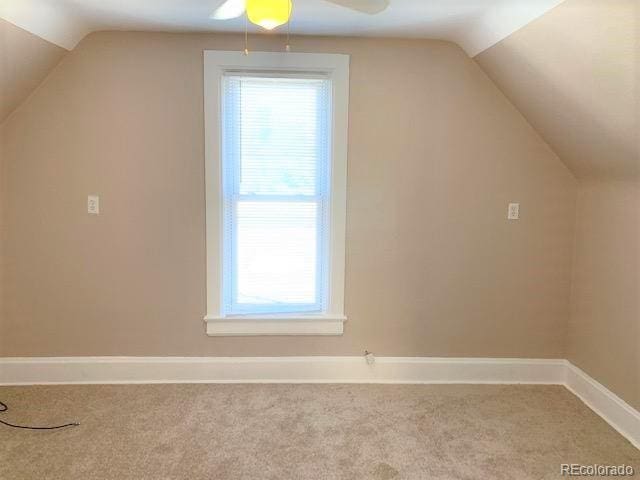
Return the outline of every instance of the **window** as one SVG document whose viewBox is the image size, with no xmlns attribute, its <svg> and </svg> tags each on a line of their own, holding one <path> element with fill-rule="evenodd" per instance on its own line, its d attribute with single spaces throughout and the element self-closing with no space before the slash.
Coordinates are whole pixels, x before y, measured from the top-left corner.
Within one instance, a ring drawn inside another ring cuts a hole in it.
<svg viewBox="0 0 640 480">
<path fill-rule="evenodd" d="M 272 53 L 251 53 L 248 57 L 236 52 L 206 51 L 205 56 L 205 118 L 207 169 L 207 331 L 210 335 L 341 334 L 345 319 L 343 311 L 347 109 L 348 105 L 348 57 L 343 55 Z"/>
<path fill-rule="evenodd" d="M 325 78 L 304 78 L 299 75 L 229 74 L 223 77 L 222 108 L 223 261 L 223 313 L 240 314 L 323 312 L 327 294 L 327 240 L 328 226 L 330 135 L 329 126 L 331 81 Z"/>
</svg>

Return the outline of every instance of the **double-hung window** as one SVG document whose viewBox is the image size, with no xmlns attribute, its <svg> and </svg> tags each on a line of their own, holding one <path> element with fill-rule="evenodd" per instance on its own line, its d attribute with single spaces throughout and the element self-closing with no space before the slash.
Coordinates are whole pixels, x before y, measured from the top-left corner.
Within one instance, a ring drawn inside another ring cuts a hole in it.
<svg viewBox="0 0 640 480">
<path fill-rule="evenodd" d="M 229 315 L 323 312 L 326 307 L 328 280 L 327 235 L 330 229 L 328 211 L 330 199 L 330 81 L 319 75 L 248 73 L 227 72 L 223 77 L 222 94 L 222 150 L 223 255 L 223 311 Z"/>
<path fill-rule="evenodd" d="M 208 297 L 207 332 L 212 335 L 341 334 L 345 319 L 343 311 L 347 109 L 348 105 L 348 57 L 341 55 L 270 53 L 252 53 L 248 57 L 236 52 L 206 51 L 205 56 L 205 122 L 207 162 L 207 293 Z"/>
</svg>

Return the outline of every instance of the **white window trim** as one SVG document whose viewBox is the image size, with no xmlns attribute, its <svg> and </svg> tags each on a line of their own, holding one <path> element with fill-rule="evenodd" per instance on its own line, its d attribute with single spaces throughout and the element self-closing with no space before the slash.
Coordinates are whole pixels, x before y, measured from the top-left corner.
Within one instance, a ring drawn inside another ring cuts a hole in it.
<svg viewBox="0 0 640 480">
<path fill-rule="evenodd" d="M 342 335 L 345 319 L 344 311 L 347 157 L 349 87 L 349 56 L 337 54 L 255 52 L 245 55 L 241 52 L 204 50 L 204 105 L 205 129 L 206 207 L 207 286 L 207 314 L 204 318 L 209 336 L 296 335 Z M 255 71 L 320 72 L 330 75 L 333 87 L 332 102 L 332 163 L 329 254 L 330 258 L 329 298 L 327 311 L 322 314 L 260 315 L 225 316 L 222 312 L 222 215 L 220 109 L 222 78 L 225 71 L 242 69 Z"/>
</svg>

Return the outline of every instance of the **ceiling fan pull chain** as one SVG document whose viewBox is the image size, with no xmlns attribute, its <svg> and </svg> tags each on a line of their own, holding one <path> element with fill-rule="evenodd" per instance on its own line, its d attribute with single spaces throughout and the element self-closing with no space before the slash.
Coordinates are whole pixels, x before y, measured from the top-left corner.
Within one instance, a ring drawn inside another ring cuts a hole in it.
<svg viewBox="0 0 640 480">
<path fill-rule="evenodd" d="M 245 44 L 244 55 L 247 56 L 249 55 L 248 42 L 248 18 L 246 14 L 245 15 L 244 21 L 245 25 Z"/>
<path fill-rule="evenodd" d="M 285 50 L 287 53 L 291 51 L 290 38 L 290 31 L 292 15 L 292 3 L 290 3 L 289 6 L 289 12 L 287 26 L 287 36 Z"/>
</svg>

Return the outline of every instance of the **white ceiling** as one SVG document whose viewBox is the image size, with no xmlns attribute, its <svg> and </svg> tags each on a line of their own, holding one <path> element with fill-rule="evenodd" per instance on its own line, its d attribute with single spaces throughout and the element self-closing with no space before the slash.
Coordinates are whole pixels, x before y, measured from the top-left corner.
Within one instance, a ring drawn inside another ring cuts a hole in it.
<svg viewBox="0 0 640 480">
<path fill-rule="evenodd" d="M 565 0 L 391 0 L 391 5 L 386 11 L 374 16 L 357 13 L 321 0 L 293 0 L 294 6 L 291 27 L 292 33 L 301 34 L 364 36 L 378 36 L 443 39 L 459 43 L 470 56 L 474 56 L 550 10 Z M 194 31 L 244 31 L 244 19 L 221 21 L 208 19 L 210 14 L 222 0 L 0 0 L 0 17 L 18 26 L 67 49 L 72 49 L 89 32 L 101 30 Z"/>
</svg>

